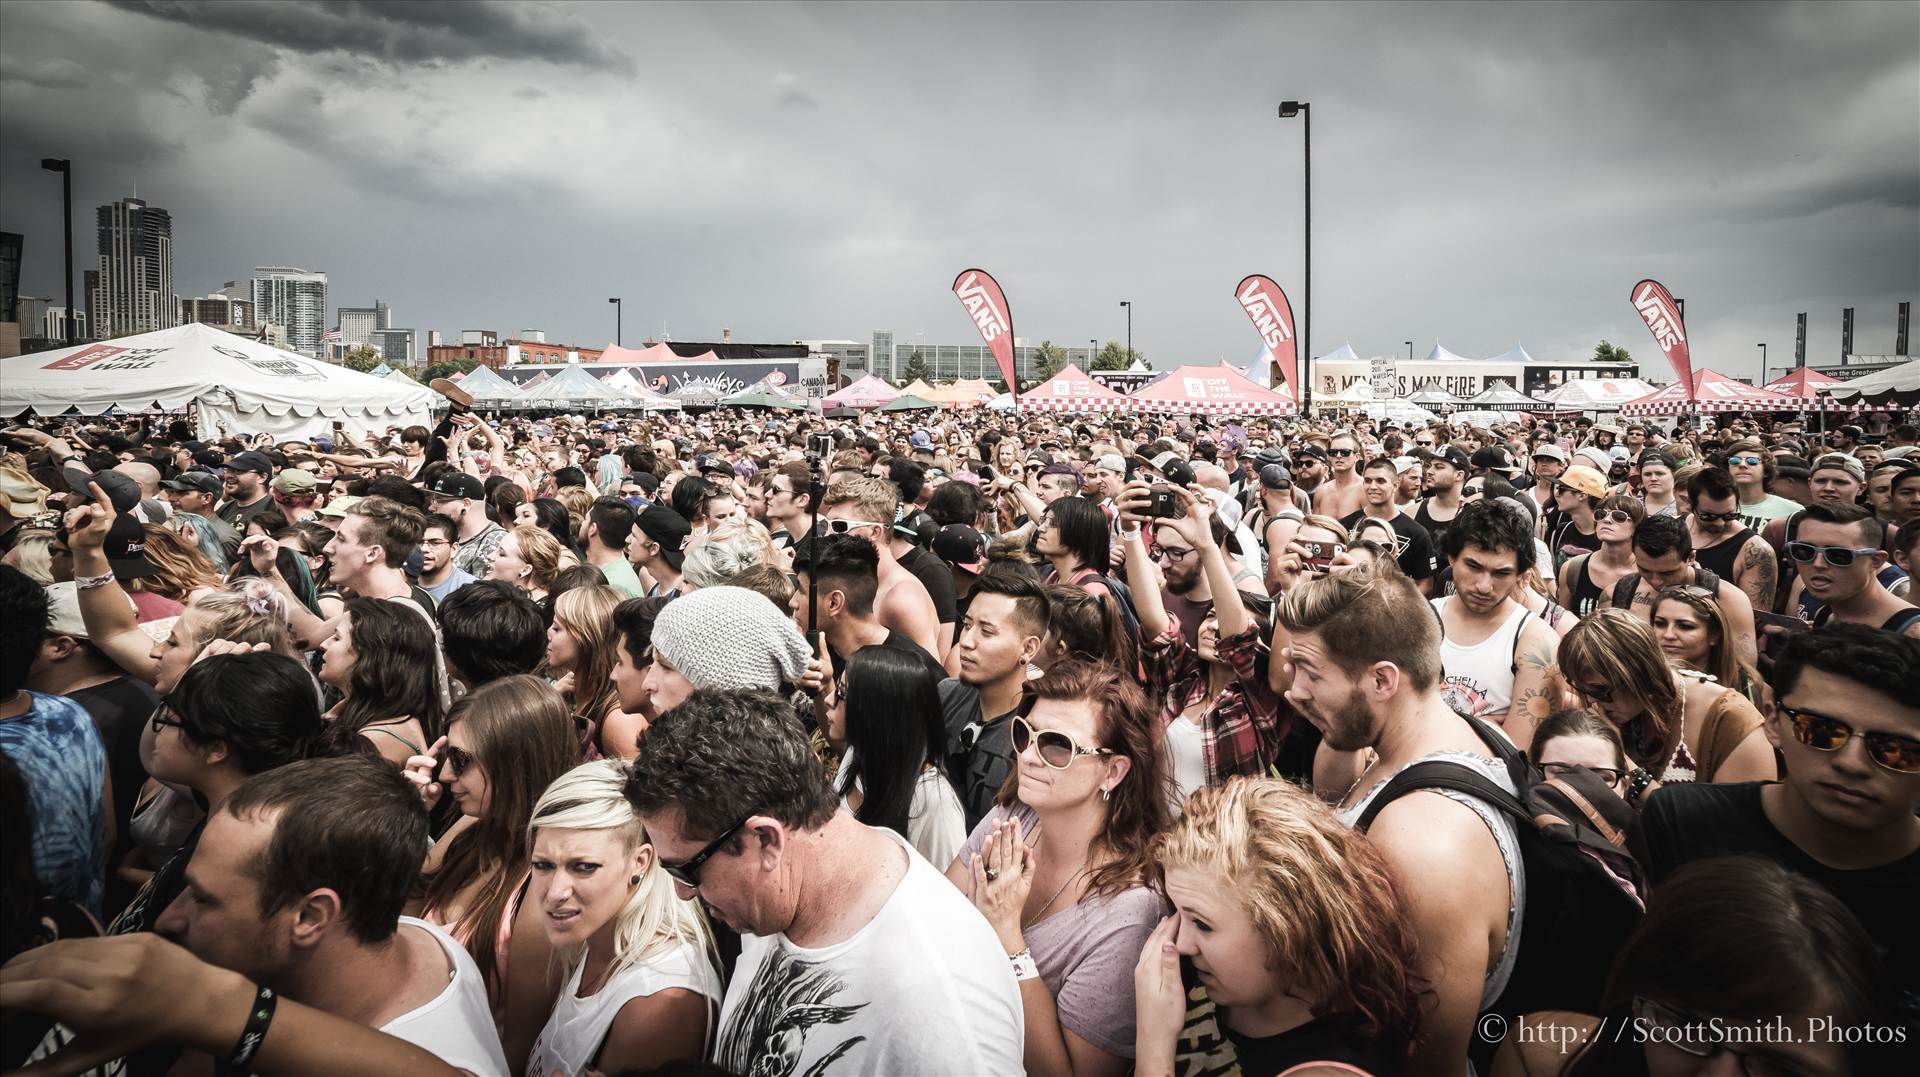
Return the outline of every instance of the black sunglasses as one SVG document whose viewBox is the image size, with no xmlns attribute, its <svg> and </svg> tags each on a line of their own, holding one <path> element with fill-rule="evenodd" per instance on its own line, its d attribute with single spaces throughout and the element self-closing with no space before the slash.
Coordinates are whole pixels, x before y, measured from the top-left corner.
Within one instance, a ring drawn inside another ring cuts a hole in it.
<svg viewBox="0 0 1920 1077">
<path fill-rule="evenodd" d="M 1840 750 L 1857 732 L 1852 726 L 1841 720 L 1776 703 L 1780 711 L 1788 717 L 1797 740 L 1818 751 L 1833 752 Z M 1907 774 L 1920 773 L 1920 739 L 1884 732 L 1866 732 L 1860 734 L 1869 756 L 1879 766 L 1893 772 Z"/>
<path fill-rule="evenodd" d="M 743 818 L 709 843 L 691 858 L 679 864 L 669 864 L 663 859 L 660 866 L 675 882 L 691 890 L 699 889 L 699 875 L 701 867 L 725 845 L 747 822 L 751 816 Z"/>
<path fill-rule="evenodd" d="M 1325 451 L 1331 456 L 1346 457 L 1350 457 L 1354 455 L 1356 450 L 1352 449 L 1331 448 Z"/>
<path fill-rule="evenodd" d="M 1717 512 L 1696 511 L 1694 515 L 1697 520 L 1712 522 L 1730 522 L 1738 518 L 1739 514 L 1737 511 Z"/>
</svg>

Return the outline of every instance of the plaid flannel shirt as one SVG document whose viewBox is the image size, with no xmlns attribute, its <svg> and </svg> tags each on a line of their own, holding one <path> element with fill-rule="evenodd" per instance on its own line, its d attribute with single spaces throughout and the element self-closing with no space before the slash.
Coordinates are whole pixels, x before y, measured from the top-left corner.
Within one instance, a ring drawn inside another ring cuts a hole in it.
<svg viewBox="0 0 1920 1077">
<path fill-rule="evenodd" d="M 1236 775 L 1267 776 L 1288 730 L 1291 712 L 1284 700 L 1270 688 L 1266 674 L 1269 646 L 1254 624 L 1241 633 L 1219 639 L 1219 656 L 1233 669 L 1234 677 L 1200 717 L 1206 782 L 1212 786 Z M 1170 614 L 1167 630 L 1145 644 L 1144 658 L 1149 696 L 1158 702 L 1162 729 L 1195 703 L 1205 701 L 1210 693 L 1206 664 L 1184 639 L 1177 618 Z"/>
</svg>

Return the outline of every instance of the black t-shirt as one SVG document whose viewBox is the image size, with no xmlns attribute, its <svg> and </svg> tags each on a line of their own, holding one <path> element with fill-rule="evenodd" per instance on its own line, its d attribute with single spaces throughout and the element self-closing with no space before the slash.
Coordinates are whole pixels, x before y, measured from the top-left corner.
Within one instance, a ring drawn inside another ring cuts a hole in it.
<svg viewBox="0 0 1920 1077">
<path fill-rule="evenodd" d="M 983 721 L 980 711 L 980 694 L 977 688 L 956 678 L 941 681 L 939 689 L 947 738 L 947 774 L 957 792 L 965 810 L 969 832 L 990 810 L 1012 767 L 1011 724 L 1012 711 Z"/>
<path fill-rule="evenodd" d="M 102 684 L 69 692 L 67 696 L 87 710 L 100 734 L 106 753 L 111 784 L 118 847 L 124 848 L 131 838 L 129 825 L 134 806 L 147 777 L 139 754 L 143 731 L 160 699 L 158 693 L 144 683 L 129 677 L 121 676 Z"/>
<path fill-rule="evenodd" d="M 1437 570 L 1437 557 L 1431 537 L 1425 529 L 1401 510 L 1389 521 L 1394 532 L 1398 565 L 1408 577 L 1417 581 L 1432 577 Z M 1363 509 L 1343 519 L 1341 523 L 1351 534 L 1366 516 Z"/>
<path fill-rule="evenodd" d="M 217 516 L 243 535 L 249 521 L 260 514 L 277 509 L 276 501 L 269 495 L 263 495 L 260 499 L 249 505 L 243 505 L 235 501 L 230 500 L 220 505 L 216 511 Z"/>
<path fill-rule="evenodd" d="M 1727 784 L 1677 784 L 1664 786 L 1649 797 L 1636 826 L 1629 834 L 1629 846 L 1656 888 L 1669 874 L 1688 863 L 1717 856 L 1753 855 L 1763 857 L 1825 886 L 1851 910 L 1883 952 L 1910 1019 L 1920 1012 L 1920 934 L 1910 929 L 1920 887 L 1920 851 L 1880 867 L 1852 870 L 1832 868 L 1815 860 L 1773 826 L 1762 808 L 1761 790 L 1768 782 Z"/>
<path fill-rule="evenodd" d="M 943 560 L 918 546 L 913 546 L 902 556 L 897 559 L 899 564 L 915 576 L 925 587 L 936 608 L 938 621 L 949 628 L 941 635 L 950 635 L 957 618 L 956 598 L 951 571 Z"/>
<path fill-rule="evenodd" d="M 1580 532 L 1576 522 L 1568 516 L 1555 530 L 1548 532 L 1552 537 L 1549 545 L 1556 562 L 1556 569 L 1572 558 L 1584 552 L 1597 552 L 1601 545 L 1596 529 L 1591 533 Z"/>
<path fill-rule="evenodd" d="M 1236 1032 L 1222 1019 L 1220 1023 L 1221 1030 L 1232 1045 L 1240 1073 L 1249 1074 L 1278 1074 L 1303 1063 L 1328 1061 L 1348 1063 L 1368 1073 L 1385 1074 L 1405 1071 L 1408 1063 L 1404 1055 L 1398 1055 L 1382 1040 L 1369 1036 L 1352 1020 L 1342 1020 L 1337 1016 L 1327 1016 L 1271 1036 L 1252 1037 Z"/>
<path fill-rule="evenodd" d="M 1419 502 L 1413 517 L 1414 521 L 1427 530 L 1437 559 L 1442 556 L 1441 551 L 1444 545 L 1444 534 L 1457 517 L 1458 512 L 1464 505 L 1456 506 L 1455 516 L 1444 520 L 1435 520 L 1429 512 L 1430 499 L 1422 498 Z"/>
</svg>

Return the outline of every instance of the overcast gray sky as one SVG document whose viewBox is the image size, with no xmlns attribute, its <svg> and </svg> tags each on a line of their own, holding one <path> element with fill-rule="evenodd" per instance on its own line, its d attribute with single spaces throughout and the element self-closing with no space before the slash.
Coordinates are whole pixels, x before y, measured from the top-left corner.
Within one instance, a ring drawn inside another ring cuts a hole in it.
<svg viewBox="0 0 1920 1077">
<path fill-rule="evenodd" d="M 1896 303 L 1920 294 L 1920 6 L 1913 3 L 1717 5 L 681 4 L 15 2 L 0 47 L 0 229 L 26 233 L 24 292 L 59 296 L 59 182 L 37 168 L 43 155 L 74 159 L 78 262 L 92 264 L 92 207 L 137 192 L 175 215 L 177 289 L 200 295 L 263 264 L 293 264 L 329 272 L 333 305 L 391 301 L 401 326 L 546 330 L 550 339 L 598 345 L 612 338 L 611 295 L 624 295 L 629 345 L 666 325 L 675 339 L 861 339 L 877 328 L 954 344 L 976 337 L 949 284 L 962 267 L 987 267 L 1006 288 L 1018 336 L 1072 345 L 1124 336 L 1123 298 L 1135 301 L 1134 344 L 1159 364 L 1251 359 L 1259 342 L 1230 292 L 1246 273 L 1271 274 L 1301 310 L 1301 124 L 1275 116 L 1281 98 L 1310 99 L 1314 115 L 1314 351 L 1425 352 L 1436 338 L 1469 357 L 1499 353 L 1521 340 L 1538 358 L 1584 357 L 1605 336 L 1670 378 L 1627 294 L 1649 275 L 1686 299 L 1695 362 L 1751 378 L 1764 340 L 1776 363 L 1791 356 L 1796 312 L 1810 311 L 1812 356 L 1838 354 L 1840 307 L 1857 307 L 1856 352 L 1891 352 Z"/>
</svg>

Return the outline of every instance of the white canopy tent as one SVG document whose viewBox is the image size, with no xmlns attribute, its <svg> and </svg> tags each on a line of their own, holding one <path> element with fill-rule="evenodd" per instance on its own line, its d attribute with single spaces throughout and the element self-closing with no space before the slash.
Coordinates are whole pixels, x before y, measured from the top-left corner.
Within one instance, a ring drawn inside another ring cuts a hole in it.
<svg viewBox="0 0 1920 1077">
<path fill-rule="evenodd" d="M 1615 411 L 1626 402 L 1642 398 L 1656 391 L 1658 387 L 1637 378 L 1599 378 L 1595 379 L 1573 379 L 1544 395 L 1545 401 L 1560 409 L 1587 411 Z"/>
<path fill-rule="evenodd" d="M 196 322 L 166 330 L 0 360 L 0 414 L 13 417 L 30 408 L 46 416 L 73 410 L 94 416 L 114 407 L 126 412 L 195 408 L 199 437 L 218 438 L 221 431 L 273 434 L 279 441 L 325 435 L 336 421 L 353 432 L 384 431 L 390 426 L 433 425 L 432 408 L 444 400 L 427 388 L 403 385 L 285 351 Z"/>
<path fill-rule="evenodd" d="M 1433 349 L 1426 355 L 1426 361 L 1466 362 L 1473 361 L 1468 357 L 1454 353 L 1447 349 L 1436 339 Z"/>
<path fill-rule="evenodd" d="M 568 365 L 556 374 L 538 384 L 529 383 L 506 404 L 510 408 L 524 410 L 637 409 L 642 405 L 639 398 L 616 387 L 605 384 L 579 365 Z"/>
<path fill-rule="evenodd" d="M 1875 405 L 1889 401 L 1899 401 L 1920 392 L 1920 361 L 1914 361 L 1877 371 L 1830 388 L 1831 395 L 1838 400 Z"/>
<path fill-rule="evenodd" d="M 519 394 L 520 388 L 500 376 L 488 367 L 480 365 L 459 380 L 458 385 L 471 396 L 475 407 L 485 409 L 495 409 L 505 404 Z"/>
<path fill-rule="evenodd" d="M 1535 362 L 1534 358 L 1528 353 L 1520 343 L 1516 342 L 1513 348 L 1506 352 L 1486 360 L 1489 362 L 1531 364 Z"/>
</svg>

